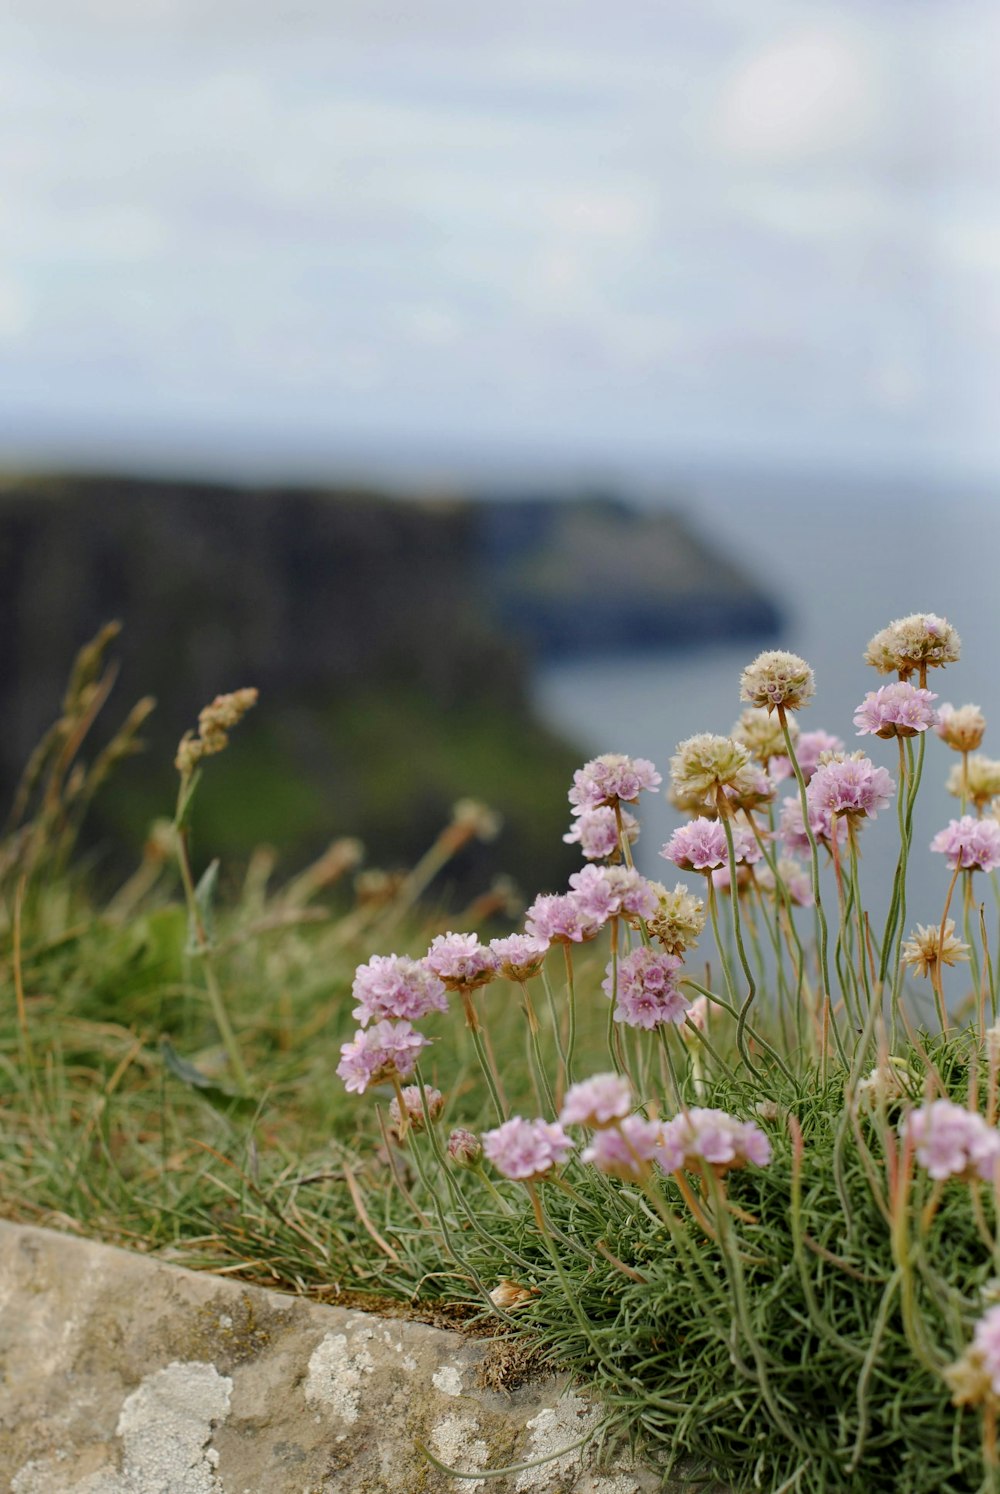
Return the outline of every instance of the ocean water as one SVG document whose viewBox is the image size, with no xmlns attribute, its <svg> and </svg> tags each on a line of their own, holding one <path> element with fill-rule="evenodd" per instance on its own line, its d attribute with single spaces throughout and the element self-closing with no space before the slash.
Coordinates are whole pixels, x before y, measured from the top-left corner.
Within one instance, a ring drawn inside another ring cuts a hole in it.
<svg viewBox="0 0 1000 1494">
<path fill-rule="evenodd" d="M 803 729 L 826 728 L 897 775 L 897 743 L 856 735 L 851 717 L 866 692 L 886 682 L 861 660 L 867 640 L 890 620 L 915 611 L 933 611 L 950 619 L 963 637 L 962 658 L 956 665 L 931 672 L 928 683 L 945 702 L 980 704 L 988 719 L 983 751 L 1000 758 L 1000 499 L 985 493 L 951 494 L 856 487 L 846 493 L 817 484 L 803 493 L 742 487 L 704 481 L 678 509 L 712 544 L 736 559 L 782 602 L 789 624 L 778 644 L 803 655 L 816 670 L 817 697 L 799 719 Z M 543 668 L 537 679 L 537 706 L 544 717 L 591 753 L 622 751 L 651 758 L 665 775 L 676 743 L 697 731 L 727 732 L 740 714 L 739 674 L 759 648 L 752 642 L 683 651 L 598 659 Z M 928 743 L 909 884 L 907 925 L 940 921 L 949 875 L 943 858 L 927 849 L 933 833 L 958 813 L 958 803 L 943 790 L 944 778 L 959 757 L 934 736 Z M 898 847 L 894 806 L 864 828 L 861 877 L 864 900 L 877 924 L 887 906 Z M 641 866 L 647 875 L 672 880 L 675 869 L 656 854 L 680 818 L 659 794 L 642 806 Z M 996 927 L 995 906 L 987 878 L 976 878 L 991 926 Z"/>
</svg>

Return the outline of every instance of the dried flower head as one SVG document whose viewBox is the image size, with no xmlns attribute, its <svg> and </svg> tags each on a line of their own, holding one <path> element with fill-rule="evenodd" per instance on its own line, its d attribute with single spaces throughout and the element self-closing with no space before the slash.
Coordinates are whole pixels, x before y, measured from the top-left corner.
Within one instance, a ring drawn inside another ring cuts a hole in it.
<svg viewBox="0 0 1000 1494">
<path fill-rule="evenodd" d="M 658 900 L 657 910 L 647 919 L 647 930 L 669 954 L 680 955 L 686 950 L 695 947 L 705 927 L 706 914 L 704 901 L 692 893 L 684 883 L 677 883 L 672 891 L 668 891 L 661 883 L 652 884 Z"/>
<path fill-rule="evenodd" d="M 490 1291 L 489 1296 L 493 1305 L 502 1311 L 513 1311 L 524 1306 L 541 1293 L 539 1288 L 530 1288 L 506 1278 L 501 1278 L 497 1286 Z"/>
<path fill-rule="evenodd" d="M 910 1094 L 909 1085 L 916 1084 L 918 1079 L 904 1059 L 889 1054 L 885 1061 L 873 1067 L 867 1076 L 858 1082 L 851 1101 L 852 1108 L 856 1113 L 874 1109 L 879 1105 L 901 1100 Z"/>
<path fill-rule="evenodd" d="M 587 762 L 582 769 L 577 769 L 568 797 L 576 812 L 624 802 L 634 802 L 641 791 L 656 789 L 662 780 L 653 763 L 643 758 L 631 758 L 624 754 L 608 753 Z"/>
<path fill-rule="evenodd" d="M 977 705 L 969 704 L 957 708 L 945 702 L 938 710 L 937 734 L 948 746 L 959 752 L 975 751 L 981 744 L 986 728 L 985 716 Z"/>
<path fill-rule="evenodd" d="M 990 758 L 977 752 L 968 758 L 965 765 L 957 762 L 950 770 L 947 781 L 947 791 L 956 798 L 968 798 L 978 810 L 982 810 L 995 796 L 1000 795 L 1000 760 Z"/>
<path fill-rule="evenodd" d="M 943 937 L 940 925 L 917 925 L 917 931 L 902 946 L 902 962 L 913 969 L 915 973 L 923 977 L 936 974 L 940 965 L 952 966 L 969 958 L 969 945 L 954 937 L 955 924 L 953 918 L 945 922 Z"/>
<path fill-rule="evenodd" d="M 815 689 L 813 671 L 803 658 L 792 653 L 779 650 L 763 651 L 741 674 L 741 699 L 770 712 L 780 705 L 788 710 L 798 710 L 809 704 Z"/>
<path fill-rule="evenodd" d="M 744 710 L 732 730 L 732 737 L 747 746 L 755 758 L 766 767 L 773 758 L 787 756 L 787 746 L 780 722 L 772 712 L 761 706 L 753 706 Z M 799 739 L 800 729 L 794 718 L 788 722 L 789 731 L 793 744 Z"/>
<path fill-rule="evenodd" d="M 418 1132 L 425 1130 L 425 1115 L 419 1086 L 413 1085 L 401 1088 L 401 1093 L 406 1114 L 406 1128 Z M 427 1104 L 427 1112 L 433 1122 L 441 1115 L 445 1100 L 441 1092 L 428 1085 L 424 1091 Z M 392 1129 L 398 1137 L 403 1130 L 402 1114 L 398 1097 L 394 1097 L 389 1104 L 389 1116 Z"/>
<path fill-rule="evenodd" d="M 452 822 L 455 827 L 469 836 L 484 842 L 489 842 L 495 839 L 501 830 L 503 823 L 502 816 L 482 802 L 471 798 L 464 798 L 457 801 L 452 807 Z"/>
<path fill-rule="evenodd" d="M 928 667 L 939 667 L 958 661 L 962 641 L 953 626 L 935 614 L 913 614 L 892 622 L 871 639 L 864 653 L 864 660 L 882 674 L 898 672 L 901 680 L 905 680 L 916 671 L 924 672 Z"/>
<path fill-rule="evenodd" d="M 258 690 L 252 686 L 226 694 L 219 695 L 199 713 L 198 736 L 188 731 L 182 738 L 177 750 L 174 764 L 183 777 L 189 777 L 202 758 L 222 752 L 228 744 L 228 732 L 239 723 L 258 700 Z"/>
<path fill-rule="evenodd" d="M 874 734 L 884 739 L 895 737 L 911 737 L 927 730 L 937 723 L 937 714 L 932 703 L 938 697 L 932 692 L 903 681 L 897 681 L 868 693 L 854 714 L 854 724 L 859 728 L 857 735 Z"/>
<path fill-rule="evenodd" d="M 750 762 L 750 751 L 744 744 L 729 737 L 707 733 L 701 733 L 681 741 L 670 761 L 671 787 L 674 793 L 685 799 L 700 801 L 713 798 L 717 790 L 733 783 Z"/>
<path fill-rule="evenodd" d="M 948 826 L 937 833 L 930 844 L 931 850 L 945 854 L 948 866 L 954 869 L 992 871 L 1000 866 L 1000 824 L 993 820 L 978 820 L 972 816 L 966 815 L 957 820 L 950 821 Z"/>
</svg>

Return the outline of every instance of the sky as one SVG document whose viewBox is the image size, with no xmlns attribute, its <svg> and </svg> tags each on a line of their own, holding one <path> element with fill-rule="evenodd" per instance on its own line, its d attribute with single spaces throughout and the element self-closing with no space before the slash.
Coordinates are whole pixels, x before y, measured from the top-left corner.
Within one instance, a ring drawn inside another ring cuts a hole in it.
<svg viewBox="0 0 1000 1494">
<path fill-rule="evenodd" d="M 5 0 L 0 34 L 0 463 L 88 460 L 129 465 L 319 471 L 349 462 L 548 458 L 625 469 L 682 459 L 992 476 L 1000 467 L 1000 89 L 1000 7 L 986 0 L 544 0 L 87 0 Z"/>
</svg>

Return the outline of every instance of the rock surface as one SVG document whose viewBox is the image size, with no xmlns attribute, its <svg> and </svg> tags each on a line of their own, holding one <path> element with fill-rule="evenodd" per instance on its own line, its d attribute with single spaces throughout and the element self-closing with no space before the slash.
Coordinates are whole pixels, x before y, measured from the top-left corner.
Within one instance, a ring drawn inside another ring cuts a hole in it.
<svg viewBox="0 0 1000 1494">
<path fill-rule="evenodd" d="M 14 1494 L 349 1494 L 425 1494 L 485 1490 L 505 1494 L 631 1494 L 674 1488 L 649 1467 L 602 1467 L 587 1434 L 600 1422 L 600 1408 L 556 1378 L 536 1379 L 508 1393 L 483 1388 L 481 1372 L 491 1353 L 490 1342 L 408 1321 L 324 1306 L 49 1231 L 0 1223 L 0 1487 Z M 420 1451 L 422 1442 L 442 1464 L 467 1474 L 550 1458 L 548 1462 L 495 1479 L 455 1478 L 436 1467 Z"/>
</svg>

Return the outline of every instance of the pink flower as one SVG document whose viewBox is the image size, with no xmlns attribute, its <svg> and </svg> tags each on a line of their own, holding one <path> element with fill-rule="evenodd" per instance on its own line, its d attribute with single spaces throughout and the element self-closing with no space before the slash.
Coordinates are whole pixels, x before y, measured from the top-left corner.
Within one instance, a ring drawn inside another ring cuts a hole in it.
<svg viewBox="0 0 1000 1494">
<path fill-rule="evenodd" d="M 483 1133 L 482 1140 L 484 1154 L 505 1177 L 522 1181 L 537 1180 L 563 1161 L 572 1149 L 572 1142 L 560 1124 L 547 1122 L 541 1119 L 529 1121 L 518 1117 L 513 1117 L 497 1128 Z"/>
<path fill-rule="evenodd" d="M 991 871 L 1000 866 L 1000 823 L 992 819 L 980 820 L 967 815 L 958 820 L 951 820 L 947 828 L 939 831 L 930 844 L 932 851 L 944 853 L 951 868 Z"/>
<path fill-rule="evenodd" d="M 411 1085 L 402 1088 L 401 1092 L 406 1112 L 408 1126 L 415 1131 L 423 1131 L 425 1127 L 425 1120 L 420 1088 L 416 1085 Z M 444 1104 L 444 1098 L 440 1090 L 428 1085 L 423 1092 L 427 1103 L 427 1111 L 432 1121 L 441 1115 Z M 389 1117 L 393 1128 L 398 1134 L 402 1123 L 402 1114 L 398 1098 L 394 1097 L 389 1104 Z"/>
<path fill-rule="evenodd" d="M 590 865 L 570 876 L 569 880 L 581 907 L 588 915 L 603 922 L 613 915 L 626 914 L 644 918 L 651 918 L 659 908 L 658 895 L 650 883 L 636 869 L 623 866 L 598 867 Z"/>
<path fill-rule="evenodd" d="M 800 797 L 796 795 L 783 800 L 781 808 L 778 834 L 786 849 L 795 854 L 809 855 L 811 848 L 804 826 Z M 829 810 L 817 808 L 806 799 L 809 809 L 809 824 L 816 840 L 831 848 L 835 832 L 839 843 L 844 844 L 847 838 L 847 827 L 845 819 L 835 819 Z"/>
<path fill-rule="evenodd" d="M 936 724 L 938 717 L 931 703 L 938 698 L 935 693 L 900 680 L 867 693 L 854 715 L 854 724 L 859 728 L 857 735 L 874 734 L 882 738 L 909 737 L 927 730 Z"/>
<path fill-rule="evenodd" d="M 825 752 L 835 752 L 842 753 L 845 749 L 845 744 L 842 739 L 823 730 L 816 730 L 802 733 L 796 745 L 796 755 L 804 780 L 808 783 L 819 765 L 819 756 Z"/>
<path fill-rule="evenodd" d="M 490 948 L 482 945 L 474 933 L 448 933 L 434 937 L 424 961 L 449 989 L 469 989 L 489 983 L 497 976 L 496 957 Z"/>
<path fill-rule="evenodd" d="M 849 758 L 842 761 L 833 761 L 818 767 L 806 792 L 811 815 L 825 810 L 834 816 L 847 815 L 857 819 L 863 817 L 876 818 L 879 810 L 885 808 L 895 790 L 895 785 L 887 769 L 875 766 L 869 758 Z"/>
<path fill-rule="evenodd" d="M 527 934 L 516 933 L 506 937 L 491 939 L 489 947 L 496 960 L 500 974 L 515 981 L 524 981 L 538 974 L 549 948 L 548 942 Z"/>
<path fill-rule="evenodd" d="M 678 828 L 659 854 L 666 859 L 672 861 L 681 869 L 708 872 L 728 863 L 728 847 L 724 826 L 718 821 L 700 817 Z M 761 858 L 762 851 L 752 832 L 742 826 L 733 826 L 733 835 L 737 864 L 753 864 Z"/>
<path fill-rule="evenodd" d="M 570 803 L 577 807 L 577 812 L 608 805 L 613 807 L 616 802 L 635 802 L 641 790 L 653 790 L 663 781 L 651 761 L 641 758 L 631 758 L 623 754 L 608 753 L 591 760 L 575 772 L 573 785 L 568 795 Z"/>
<path fill-rule="evenodd" d="M 939 1099 L 914 1110 L 906 1117 L 902 1129 L 907 1137 L 914 1142 L 916 1159 L 934 1180 L 943 1180 L 953 1176 L 967 1177 L 978 1176 L 987 1181 L 993 1178 L 995 1165 L 1000 1153 L 1000 1134 L 980 1116 L 947 1099 Z"/>
<path fill-rule="evenodd" d="M 989 1308 L 976 1325 L 973 1338 L 974 1347 L 978 1352 L 982 1366 L 989 1377 L 994 1395 L 1000 1396 L 1000 1305 Z"/>
<path fill-rule="evenodd" d="M 603 1127 L 627 1116 L 632 1106 L 632 1096 L 629 1081 L 621 1075 L 607 1073 L 596 1075 L 572 1085 L 567 1090 L 559 1117 L 560 1123 L 565 1126 L 575 1124 L 596 1128 Z"/>
<path fill-rule="evenodd" d="M 771 1158 L 771 1146 L 767 1137 L 754 1122 L 742 1122 L 718 1109 L 693 1107 L 662 1125 L 662 1140 L 658 1161 L 667 1172 L 696 1168 L 706 1163 L 719 1173 L 732 1168 L 740 1168 L 749 1162 L 759 1166 L 766 1166 Z"/>
<path fill-rule="evenodd" d="M 619 1121 L 617 1127 L 597 1130 L 582 1154 L 582 1160 L 593 1164 L 600 1172 L 628 1179 L 643 1175 L 656 1155 L 661 1135 L 661 1125 L 637 1115 L 628 1115 Z"/>
<path fill-rule="evenodd" d="M 619 850 L 619 836 L 614 808 L 607 806 L 581 810 L 569 831 L 562 838 L 567 844 L 579 844 L 584 857 L 589 860 L 599 860 L 614 856 Z M 625 839 L 633 844 L 639 833 L 639 826 L 635 816 L 622 809 L 622 827 Z"/>
<path fill-rule="evenodd" d="M 790 858 L 780 858 L 777 863 L 778 876 L 790 902 L 795 906 L 811 907 L 814 901 L 810 872 L 798 862 Z M 769 892 L 775 892 L 775 878 L 769 867 L 763 865 L 757 873 L 758 885 Z"/>
<path fill-rule="evenodd" d="M 381 1083 L 393 1077 L 407 1078 L 412 1075 L 418 1055 L 430 1040 L 413 1029 L 409 1021 L 392 1022 L 383 1019 L 375 1025 L 358 1031 L 352 1040 L 341 1046 L 341 1060 L 336 1070 L 349 1092 L 363 1093 L 369 1085 Z"/>
<path fill-rule="evenodd" d="M 577 943 L 596 937 L 603 925 L 603 920 L 588 913 L 575 893 L 539 895 L 528 909 L 525 920 L 527 932 L 541 942 Z"/>
<path fill-rule="evenodd" d="M 618 998 L 613 1015 L 615 1021 L 649 1030 L 667 1022 L 679 1025 L 683 1021 L 690 1004 L 677 986 L 677 973 L 683 963 L 678 957 L 650 948 L 640 947 L 618 960 L 616 993 L 614 964 L 610 961 L 602 987 L 609 998 Z"/>
<path fill-rule="evenodd" d="M 356 969 L 352 994 L 359 1003 L 351 1014 L 364 1027 L 371 1021 L 386 1018 L 402 1018 L 412 1021 L 419 1020 L 433 1011 L 447 1011 L 447 999 L 444 985 L 425 961 L 392 955 L 382 956 L 377 955 Z"/>
</svg>

